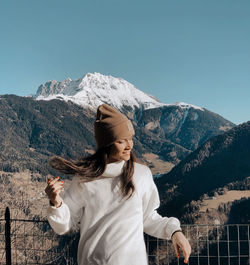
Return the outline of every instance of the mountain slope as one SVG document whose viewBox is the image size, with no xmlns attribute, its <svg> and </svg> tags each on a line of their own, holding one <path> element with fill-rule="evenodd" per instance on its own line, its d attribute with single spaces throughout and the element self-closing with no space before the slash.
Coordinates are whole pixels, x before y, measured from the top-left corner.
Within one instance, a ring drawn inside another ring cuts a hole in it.
<svg viewBox="0 0 250 265">
<path fill-rule="evenodd" d="M 75 159 L 94 151 L 96 148 L 93 129 L 93 125 L 95 117 L 95 112 L 81 107 L 71 102 L 67 102 L 58 100 L 43 101 L 37 101 L 28 97 L 20 97 L 12 95 L 6 95 L 1 97 L 0 102 L 0 129 L 2 133 L 0 135 L 0 160 L 1 158 L 0 170 L 12 172 L 28 169 L 32 171 L 37 171 L 43 174 L 53 173 L 47 165 L 48 158 L 52 155 L 56 154 L 61 156 Z M 158 138 L 148 131 L 139 127 L 134 123 L 136 134 L 134 141 L 134 149 L 135 153 L 138 157 L 143 159 L 143 154 L 153 153 L 158 154 L 160 146 L 166 146 L 170 152 L 176 153 L 174 160 L 182 158 L 190 152 L 186 149 L 162 138 Z"/>
<path fill-rule="evenodd" d="M 66 157 L 76 157 L 86 153 L 85 149 L 92 149 L 95 143 L 93 136 L 91 124 L 94 118 L 89 113 L 73 103 L 66 103 L 61 101 L 55 100 L 49 102 L 43 101 L 39 102 L 30 98 L 20 97 L 12 95 L 1 96 L 0 105 L 0 120 L 0 148 L 1 170 L 5 171 L 16 172 L 28 169 L 45 174 L 51 171 L 47 163 L 49 157 L 54 154 L 60 154 Z"/>
<path fill-rule="evenodd" d="M 192 200 L 198 200 L 203 195 L 228 184 L 237 181 L 242 181 L 250 175 L 250 122 L 247 122 L 232 129 L 222 135 L 219 135 L 209 140 L 195 151 L 188 156 L 175 167 L 168 174 L 164 175 L 159 179 L 157 179 L 157 184 L 162 196 L 162 211 L 179 214 L 181 213 L 175 209 L 179 209 Z"/>
<path fill-rule="evenodd" d="M 143 127 L 151 132 L 158 137 L 164 138 L 189 150 L 195 150 L 199 146 L 212 137 L 221 134 L 230 129 L 235 125 L 222 117 L 210 111 L 190 105 L 181 103 L 181 105 L 164 106 L 160 108 L 148 109 L 140 113 L 136 112 L 136 118 L 138 126 Z M 163 149 L 161 151 L 162 156 L 168 151 Z"/>
</svg>

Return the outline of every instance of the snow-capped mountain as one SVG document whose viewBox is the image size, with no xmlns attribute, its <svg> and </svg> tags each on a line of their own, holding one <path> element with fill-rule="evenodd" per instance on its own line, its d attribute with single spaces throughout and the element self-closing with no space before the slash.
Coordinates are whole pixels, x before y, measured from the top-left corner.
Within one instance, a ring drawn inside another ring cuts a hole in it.
<svg viewBox="0 0 250 265">
<path fill-rule="evenodd" d="M 115 78 L 111 76 L 106 76 L 99 73 L 89 73 L 85 76 L 77 80 L 72 80 L 69 78 L 62 82 L 54 81 L 47 82 L 39 87 L 36 96 L 37 100 L 41 100 L 62 99 L 66 101 L 70 100 L 79 105 L 93 109 L 102 103 L 106 103 L 118 108 L 120 108 L 124 105 L 138 108 L 142 107 L 146 109 L 164 106 L 165 105 L 151 96 L 139 90 L 135 86 L 121 78 Z"/>
<path fill-rule="evenodd" d="M 82 78 L 75 80 L 68 78 L 64 81 L 60 82 L 53 80 L 41 85 L 38 89 L 36 96 L 36 100 L 44 100 L 59 99 L 67 101 L 69 100 L 79 105 L 92 109 L 96 109 L 98 105 L 105 103 L 109 104 L 119 109 L 123 106 L 129 106 L 133 108 L 148 109 L 174 105 L 186 109 L 193 108 L 203 110 L 202 108 L 189 104 L 184 103 L 182 102 L 174 104 L 166 104 L 162 103 L 154 97 L 143 92 L 127 81 L 121 78 L 117 78 L 110 76 L 106 76 L 99 73 L 89 73 Z"/>
<path fill-rule="evenodd" d="M 59 99 L 66 102 L 70 101 L 79 105 L 85 109 L 90 109 L 93 115 L 100 104 L 107 103 L 119 109 L 127 115 L 140 128 L 152 134 L 149 138 L 151 139 L 153 134 L 158 139 L 165 139 L 183 147 L 187 150 L 193 150 L 210 138 L 226 131 L 235 125 L 218 115 L 200 107 L 182 102 L 171 104 L 164 104 L 152 96 L 147 94 L 140 90 L 130 83 L 123 79 L 110 76 L 106 76 L 99 73 L 89 73 L 85 76 L 76 80 L 72 80 L 69 78 L 62 82 L 54 81 L 47 82 L 39 87 L 36 96 L 36 100 L 46 100 Z M 161 147 L 161 154 L 165 157 L 170 154 L 168 145 L 167 147 Z M 147 137 L 143 137 L 143 131 L 140 138 L 148 140 L 143 145 L 147 145 L 150 141 Z M 171 152 L 176 158 L 177 151 Z M 174 163 L 179 162 L 174 158 Z M 150 144 L 150 148 L 152 149 L 152 145 Z M 168 157 L 169 160 L 173 158 Z"/>
</svg>

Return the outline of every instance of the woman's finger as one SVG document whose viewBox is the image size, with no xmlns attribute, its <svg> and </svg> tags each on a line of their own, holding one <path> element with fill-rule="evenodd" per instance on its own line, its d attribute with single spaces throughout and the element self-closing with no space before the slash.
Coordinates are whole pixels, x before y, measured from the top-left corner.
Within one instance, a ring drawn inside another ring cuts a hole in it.
<svg viewBox="0 0 250 265">
<path fill-rule="evenodd" d="M 175 251 L 177 258 L 180 258 L 180 249 L 178 245 L 178 244 L 175 243 L 174 246 Z"/>
<path fill-rule="evenodd" d="M 61 187 L 57 187 L 54 191 L 55 194 L 58 195 L 59 195 L 59 194 L 63 189 L 63 187 L 59 186 Z"/>
<path fill-rule="evenodd" d="M 184 261 L 184 263 L 188 263 L 189 258 L 191 253 L 191 247 L 188 241 L 186 245 L 185 246 L 184 248 L 183 246 Z"/>
<path fill-rule="evenodd" d="M 47 181 L 48 184 L 54 179 L 52 178 L 48 178 Z"/>
<path fill-rule="evenodd" d="M 62 188 L 58 188 L 58 189 L 50 193 L 49 194 L 48 196 L 51 201 L 59 200 L 58 199 L 59 196 L 60 198 L 60 193 L 62 190 Z"/>
<path fill-rule="evenodd" d="M 48 179 L 48 185 L 52 185 L 56 183 L 59 179 L 58 175 L 56 178 L 52 179 L 50 179 L 50 182 Z"/>
<path fill-rule="evenodd" d="M 47 194 L 50 199 L 52 195 L 54 198 L 55 194 L 54 193 L 59 189 L 61 189 L 62 191 L 63 187 L 63 181 L 59 181 L 61 182 L 56 182 L 56 183 L 52 185 L 48 185 L 45 189 L 45 193 Z"/>
<path fill-rule="evenodd" d="M 63 186 L 63 182 L 61 180 L 60 182 L 56 182 L 56 183 L 50 186 L 51 190 L 57 189 L 58 187 L 62 187 Z"/>
<path fill-rule="evenodd" d="M 49 198 L 54 198 L 59 195 L 60 191 L 61 192 L 63 188 L 64 187 L 60 186 L 55 188 L 49 192 Z"/>
<path fill-rule="evenodd" d="M 176 254 L 179 259 L 180 255 L 180 248 L 183 252 L 184 256 L 184 263 L 188 264 L 189 257 L 191 253 L 191 247 L 188 241 L 184 235 L 185 234 L 181 233 L 178 232 L 173 235 L 172 239 L 174 246 Z"/>
</svg>

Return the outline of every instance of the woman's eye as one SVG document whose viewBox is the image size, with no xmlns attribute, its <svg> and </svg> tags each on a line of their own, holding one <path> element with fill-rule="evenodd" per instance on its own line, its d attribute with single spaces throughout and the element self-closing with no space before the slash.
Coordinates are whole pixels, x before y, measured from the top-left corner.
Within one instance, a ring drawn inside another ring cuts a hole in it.
<svg viewBox="0 0 250 265">
<path fill-rule="evenodd" d="M 123 144 L 127 141 L 123 140 L 118 140 L 117 143 L 119 144 Z"/>
</svg>

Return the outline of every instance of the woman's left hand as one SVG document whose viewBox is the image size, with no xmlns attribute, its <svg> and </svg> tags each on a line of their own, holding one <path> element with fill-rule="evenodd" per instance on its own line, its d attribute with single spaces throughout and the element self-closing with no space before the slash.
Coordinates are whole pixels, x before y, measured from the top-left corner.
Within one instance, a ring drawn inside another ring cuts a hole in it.
<svg viewBox="0 0 250 265">
<path fill-rule="evenodd" d="M 184 263 L 188 264 L 188 260 L 191 253 L 191 247 L 188 240 L 187 239 L 182 232 L 178 231 L 179 232 L 174 233 L 172 237 L 172 241 L 174 246 L 177 257 L 178 259 L 180 256 L 180 248 L 183 252 L 184 256 Z"/>
</svg>

